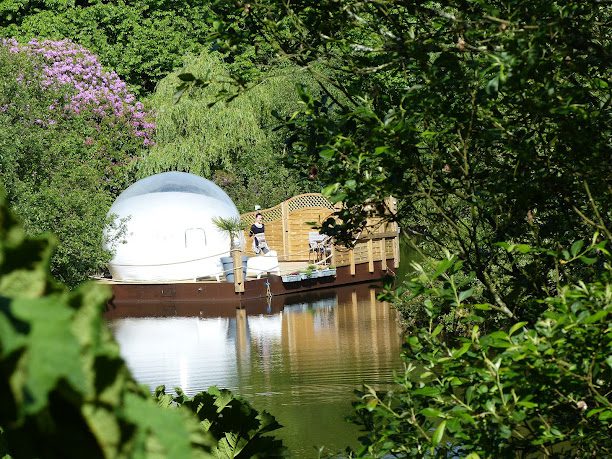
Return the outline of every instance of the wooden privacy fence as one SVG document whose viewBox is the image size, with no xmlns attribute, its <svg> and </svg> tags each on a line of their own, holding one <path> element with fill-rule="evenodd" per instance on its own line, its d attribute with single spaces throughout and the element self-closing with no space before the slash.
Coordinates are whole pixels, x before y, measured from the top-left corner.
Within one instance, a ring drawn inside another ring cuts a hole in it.
<svg viewBox="0 0 612 459">
<path fill-rule="evenodd" d="M 322 195 L 317 193 L 309 193 L 293 197 L 274 207 L 244 214 L 240 217 L 248 226 L 244 233 L 248 244 L 245 248 L 246 254 L 253 255 L 251 240 L 248 236 L 249 228 L 253 223 L 257 212 L 262 214 L 265 227 L 266 240 L 272 250 L 277 250 L 279 261 L 301 261 L 309 259 L 309 233 L 316 231 L 312 227 L 321 225 L 336 209 L 333 204 Z M 370 272 L 374 272 L 374 262 L 381 262 L 383 269 L 399 266 L 399 241 L 397 224 L 385 222 L 380 219 L 370 219 L 366 228 L 356 239 L 356 244 L 352 249 L 339 245 L 332 244 L 331 264 L 338 266 L 351 266 L 351 273 L 355 274 L 355 264 L 368 263 Z M 395 200 L 390 197 L 387 203 L 391 210 L 395 211 Z M 387 266 L 387 260 L 393 260 L 393 266 Z"/>
</svg>

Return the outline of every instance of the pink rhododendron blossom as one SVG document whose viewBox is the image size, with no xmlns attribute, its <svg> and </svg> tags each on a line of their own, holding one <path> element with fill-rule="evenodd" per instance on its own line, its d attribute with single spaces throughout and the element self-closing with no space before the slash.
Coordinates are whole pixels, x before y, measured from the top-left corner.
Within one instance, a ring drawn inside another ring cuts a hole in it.
<svg viewBox="0 0 612 459">
<path fill-rule="evenodd" d="M 144 145 L 152 145 L 152 135 L 155 125 L 149 121 L 150 115 L 145 112 L 143 105 L 135 100 L 135 96 L 129 92 L 126 85 L 115 72 L 104 70 L 97 57 L 86 49 L 68 40 L 54 41 L 46 40 L 42 41 L 32 40 L 27 44 L 21 45 L 14 39 L 2 39 L 0 43 L 5 46 L 13 53 L 24 53 L 41 56 L 45 64 L 42 70 L 42 87 L 47 88 L 67 86 L 74 88 L 74 93 L 63 103 L 63 108 L 76 114 L 89 112 L 100 118 L 112 117 L 125 122 L 131 129 L 134 136 L 143 139 Z M 62 107 L 62 104 L 54 104 L 48 108 L 53 111 L 56 107 Z"/>
</svg>

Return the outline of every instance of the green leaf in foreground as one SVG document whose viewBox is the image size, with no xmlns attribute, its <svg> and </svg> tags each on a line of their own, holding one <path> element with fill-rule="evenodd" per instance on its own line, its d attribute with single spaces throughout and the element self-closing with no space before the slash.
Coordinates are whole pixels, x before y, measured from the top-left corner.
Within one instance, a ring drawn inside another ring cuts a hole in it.
<svg viewBox="0 0 612 459">
<path fill-rule="evenodd" d="M 271 415 L 255 411 L 247 402 L 215 388 L 209 393 L 196 394 L 194 403 L 177 406 L 172 397 L 158 390 L 156 399 L 134 380 L 120 356 L 118 347 L 107 327 L 102 314 L 110 295 L 109 288 L 89 282 L 70 292 L 51 278 L 47 267 L 51 252 L 48 241 L 37 239 L 35 244 L 23 237 L 17 222 L 13 219 L 0 195 L 0 285 L 16 271 L 40 281 L 35 289 L 19 291 L 8 288 L 0 291 L 0 453 L 14 457 L 69 458 L 125 458 L 217 458 L 220 451 L 232 451 L 235 457 L 283 457 L 284 448 L 279 440 L 261 435 L 280 427 Z M 7 255 L 28 252 L 28 256 L 8 259 Z M 205 423 L 201 423 L 200 413 L 211 414 Z M 184 396 L 178 391 L 177 400 Z"/>
</svg>

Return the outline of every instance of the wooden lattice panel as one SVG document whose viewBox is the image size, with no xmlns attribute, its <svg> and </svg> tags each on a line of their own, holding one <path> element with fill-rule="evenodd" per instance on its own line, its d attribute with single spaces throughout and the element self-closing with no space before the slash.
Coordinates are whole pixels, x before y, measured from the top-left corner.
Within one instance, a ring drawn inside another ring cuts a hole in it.
<svg viewBox="0 0 612 459">
<path fill-rule="evenodd" d="M 257 213 L 261 213 L 263 217 L 265 223 L 270 223 L 282 219 L 282 211 L 281 204 L 268 209 L 264 209 L 244 214 L 241 215 L 241 219 L 245 224 L 252 225 L 255 220 L 255 216 Z"/>
<path fill-rule="evenodd" d="M 344 249 L 342 250 L 336 250 L 335 253 L 335 265 L 338 266 L 348 266 L 350 263 L 350 258 L 349 251 Z"/>
<path fill-rule="evenodd" d="M 372 249 L 373 257 L 374 260 L 381 260 L 384 254 L 383 253 L 381 249 L 380 243 L 377 240 L 373 245 Z"/>
<path fill-rule="evenodd" d="M 386 259 L 390 259 L 394 257 L 394 250 L 393 246 L 394 242 L 393 240 L 389 239 L 385 240 L 385 249 Z"/>
<path fill-rule="evenodd" d="M 366 243 L 359 243 L 355 246 L 354 251 L 354 256 L 355 262 L 356 264 L 360 263 L 364 263 L 368 261 L 368 251 Z"/>
<path fill-rule="evenodd" d="M 306 208 L 326 208 L 334 211 L 334 207 L 332 203 L 322 195 L 317 193 L 309 193 L 293 197 L 287 201 L 289 212 L 291 212 Z"/>
</svg>

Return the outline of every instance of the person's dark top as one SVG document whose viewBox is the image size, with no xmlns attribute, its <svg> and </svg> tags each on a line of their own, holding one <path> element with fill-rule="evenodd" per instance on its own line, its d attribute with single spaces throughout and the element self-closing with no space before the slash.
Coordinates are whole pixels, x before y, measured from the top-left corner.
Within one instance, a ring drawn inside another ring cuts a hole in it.
<svg viewBox="0 0 612 459">
<path fill-rule="evenodd" d="M 264 233 L 264 228 L 265 226 L 262 222 L 261 226 L 259 226 L 256 224 L 254 224 L 251 226 L 249 235 L 251 236 L 259 234 Z"/>
<path fill-rule="evenodd" d="M 253 237 L 253 250 L 256 255 L 262 253 L 267 254 L 270 250 L 267 244 L 264 233 L 265 229 L 265 225 L 263 223 L 259 224 L 255 223 L 251 226 L 249 236 Z"/>
</svg>

